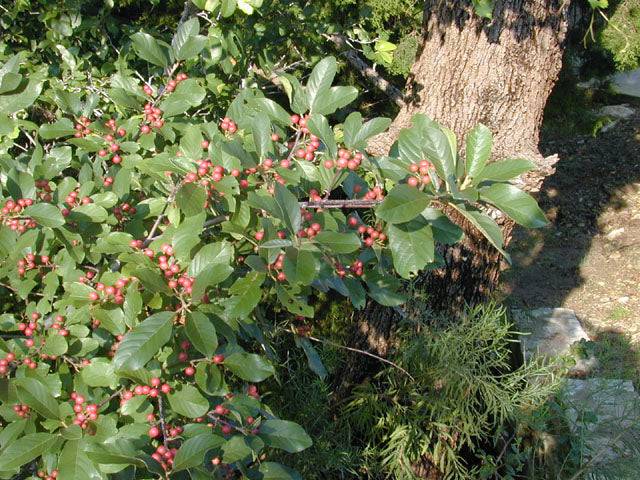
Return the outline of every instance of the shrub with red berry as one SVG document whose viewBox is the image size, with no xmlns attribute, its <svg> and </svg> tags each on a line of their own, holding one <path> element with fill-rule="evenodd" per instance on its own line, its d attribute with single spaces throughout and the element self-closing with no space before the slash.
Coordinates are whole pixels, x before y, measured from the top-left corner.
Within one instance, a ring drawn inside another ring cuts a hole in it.
<svg viewBox="0 0 640 480">
<path fill-rule="evenodd" d="M 534 201 L 509 181 L 532 166 L 521 159 L 490 163 L 491 133 L 481 125 L 468 134 L 463 159 L 450 132 L 423 116 L 417 116 L 386 158 L 367 155 L 367 140 L 387 129 L 390 120 L 352 113 L 339 125 L 331 125 L 332 115 L 357 97 L 353 87 L 331 87 L 338 66 L 334 57 L 319 61 L 304 85 L 289 80 L 291 103 L 284 107 L 249 86 L 220 114 L 210 76 L 203 78 L 198 56 L 208 42 L 195 17 L 181 24 L 170 45 L 144 33 L 134 33 L 130 50 L 105 78 L 82 89 L 65 89 L 65 83 L 53 79 L 45 86 L 32 74 L 18 91 L 5 91 L 4 75 L 22 78 L 20 59 L 0 65 L 0 154 L 0 291 L 8 300 L 0 318 L 0 416 L 3 420 L 0 478 L 9 478 L 27 469 L 45 479 L 175 478 L 299 478 L 295 472 L 268 459 L 275 449 L 295 454 L 313 443 L 301 426 L 276 416 L 260 383 L 276 373 L 261 329 L 264 306 L 278 303 L 290 318 L 290 335 L 309 335 L 296 318 L 313 318 L 317 292 L 337 291 L 361 309 L 368 300 L 393 307 L 405 301 L 401 280 L 439 264 L 436 244 L 460 242 L 462 232 L 442 211 L 455 210 L 502 250 L 502 236 L 488 209 L 498 208 L 529 228 L 545 225 L 544 217 Z M 34 93 L 32 100 L 55 110 L 55 120 L 39 126 L 23 120 L 26 91 Z"/>
</svg>

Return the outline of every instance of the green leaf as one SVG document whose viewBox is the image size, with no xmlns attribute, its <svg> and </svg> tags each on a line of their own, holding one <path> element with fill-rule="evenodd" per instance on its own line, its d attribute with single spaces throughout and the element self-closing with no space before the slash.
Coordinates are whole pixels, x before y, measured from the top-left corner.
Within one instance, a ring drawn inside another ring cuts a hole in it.
<svg viewBox="0 0 640 480">
<path fill-rule="evenodd" d="M 311 252 L 294 248 L 287 248 L 284 263 L 284 271 L 290 283 L 300 283 L 304 285 L 310 285 L 316 277 L 316 271 L 318 266 L 315 257 Z"/>
<path fill-rule="evenodd" d="M 227 369 L 242 379 L 253 382 L 258 382 L 262 381 L 275 373 L 273 365 L 265 358 L 259 355 L 240 352 L 236 352 L 225 358 L 224 364 Z"/>
<path fill-rule="evenodd" d="M 185 130 L 180 142 L 180 148 L 187 159 L 194 160 L 199 160 L 203 155 L 203 149 L 201 144 L 203 140 L 202 131 L 198 125 L 190 124 Z"/>
<path fill-rule="evenodd" d="M 209 403 L 206 398 L 201 395 L 197 388 L 187 384 L 167 395 L 167 397 L 174 413 L 190 418 L 197 418 L 205 415 L 209 409 Z"/>
<path fill-rule="evenodd" d="M 331 231 L 321 231 L 314 238 L 317 242 L 329 249 L 334 253 L 350 253 L 358 250 L 361 246 L 360 238 L 354 233 L 343 233 Z"/>
<path fill-rule="evenodd" d="M 493 10 L 494 6 L 494 0 L 472 0 L 473 2 L 474 9 L 477 15 L 484 18 L 492 19 Z"/>
<path fill-rule="evenodd" d="M 446 134 L 439 125 L 434 124 L 427 126 L 424 130 L 423 147 L 423 151 L 431 162 L 433 163 L 437 173 L 443 179 L 449 184 L 455 179 L 456 173 L 454 153 L 452 152 L 450 144 Z"/>
<path fill-rule="evenodd" d="M 391 119 L 379 117 L 371 119 L 363 125 L 361 115 L 357 112 L 353 112 L 346 118 L 344 125 L 344 142 L 347 148 L 352 149 L 365 149 L 367 145 L 367 140 L 372 137 L 385 131 L 391 123 Z"/>
<path fill-rule="evenodd" d="M 503 255 L 508 262 L 510 262 L 510 257 L 503 248 L 503 237 L 501 229 L 494 220 L 490 217 L 477 210 L 471 210 L 461 204 L 450 203 L 452 204 L 449 204 L 459 212 L 484 235 L 490 243 Z"/>
<path fill-rule="evenodd" d="M 182 470 L 198 466 L 203 464 L 205 456 L 208 451 L 218 447 L 224 443 L 224 439 L 220 436 L 209 433 L 204 433 L 188 439 L 181 445 L 175 456 L 172 471 L 176 472 Z"/>
<path fill-rule="evenodd" d="M 53 205 L 46 203 L 36 203 L 24 209 L 24 215 L 32 218 L 39 224 L 43 226 L 52 228 L 59 227 L 65 224 L 65 220 L 58 208 Z"/>
<path fill-rule="evenodd" d="M 303 480 L 299 473 L 281 464 L 273 462 L 264 462 L 260 464 L 258 471 L 262 474 L 261 480 Z"/>
<path fill-rule="evenodd" d="M 16 387 L 18 397 L 21 403 L 25 404 L 46 418 L 55 419 L 59 419 L 59 411 L 58 404 L 53 396 L 49 393 L 49 389 L 39 381 L 34 378 L 25 377 L 13 380 Z"/>
<path fill-rule="evenodd" d="M 186 183 L 179 190 L 176 197 L 176 202 L 181 211 L 187 216 L 193 216 L 203 212 L 205 203 L 207 199 L 207 194 L 203 187 L 196 183 Z"/>
<path fill-rule="evenodd" d="M 51 124 L 46 124 L 41 126 L 39 130 L 39 134 L 42 139 L 47 140 L 72 135 L 76 132 L 72 121 L 66 118 L 62 118 Z"/>
<path fill-rule="evenodd" d="M 172 49 L 176 60 L 186 60 L 196 56 L 200 53 L 207 43 L 207 37 L 198 34 L 200 27 L 198 19 L 194 17 L 180 24 L 172 40 Z"/>
<path fill-rule="evenodd" d="M 0 433 L 0 449 L 3 449 L 9 445 L 13 444 L 20 434 L 21 435 L 25 428 L 28 420 L 25 418 L 19 420 L 8 423 L 2 430 Z"/>
<path fill-rule="evenodd" d="M 287 127 L 290 123 L 290 116 L 288 112 L 277 103 L 270 99 L 262 97 L 257 98 L 253 98 L 249 100 L 249 105 L 263 112 L 273 121 Z"/>
<path fill-rule="evenodd" d="M 276 210 L 274 213 L 276 217 L 283 221 L 286 226 L 292 234 L 296 234 L 300 228 L 302 220 L 298 200 L 286 187 L 276 182 L 275 187 L 275 202 Z"/>
<path fill-rule="evenodd" d="M 71 220 L 96 223 L 104 223 L 107 219 L 109 215 L 106 209 L 98 205 L 91 203 L 92 204 L 81 205 L 73 209 L 69 217 Z"/>
<path fill-rule="evenodd" d="M 296 337 L 295 341 L 298 346 L 302 348 L 307 358 L 308 364 L 311 370 L 319 376 L 321 380 L 325 380 L 328 375 L 328 373 L 323 363 L 321 358 L 311 343 L 310 340 L 304 337 Z"/>
<path fill-rule="evenodd" d="M 169 64 L 169 57 L 167 49 L 165 45 L 163 45 L 153 37 L 147 33 L 139 32 L 131 36 L 133 47 L 139 57 L 155 65 L 162 67 L 167 67 Z"/>
<path fill-rule="evenodd" d="M 117 377 L 113 366 L 110 360 L 100 357 L 91 359 L 90 364 L 82 368 L 81 373 L 82 379 L 86 385 L 93 387 L 109 387 L 114 386 L 117 382 Z"/>
<path fill-rule="evenodd" d="M 264 439 L 266 444 L 274 448 L 281 449 L 289 453 L 297 453 L 311 446 L 313 442 L 301 426 L 293 422 L 276 419 L 268 419 L 260 427 L 260 437 Z"/>
<path fill-rule="evenodd" d="M 185 332 L 187 337 L 195 348 L 207 357 L 211 357 L 215 352 L 218 346 L 218 341 L 215 328 L 206 315 L 200 312 L 195 311 L 188 313 L 185 325 Z"/>
<path fill-rule="evenodd" d="M 388 231 L 389 245 L 392 255 L 394 267 L 398 274 L 405 279 L 410 279 L 427 265 L 434 261 L 434 241 L 432 229 L 421 216 L 411 222 L 389 226 Z"/>
<path fill-rule="evenodd" d="M 206 90 L 194 79 L 188 79 L 181 82 L 171 94 L 166 96 L 159 106 L 163 112 L 163 117 L 168 118 L 185 113 L 191 108 L 199 106 L 206 96 Z"/>
<path fill-rule="evenodd" d="M 336 86 L 331 88 L 316 101 L 313 106 L 313 112 L 319 114 L 328 115 L 333 113 L 337 110 L 353 102 L 358 97 L 358 91 L 355 87 L 349 86 Z"/>
<path fill-rule="evenodd" d="M 59 476 L 62 480 L 66 478 L 73 479 L 101 480 L 104 477 L 99 473 L 94 464 L 89 458 L 85 452 L 85 443 L 74 439 L 73 441 L 67 441 L 61 453 L 58 462 Z"/>
<path fill-rule="evenodd" d="M 262 112 L 258 112 L 251 120 L 251 130 L 258 157 L 262 159 L 266 157 L 273 149 L 273 144 L 271 138 L 271 124 L 268 116 Z"/>
<path fill-rule="evenodd" d="M 466 175 L 474 179 L 484 168 L 490 156 L 492 147 L 492 135 L 490 129 L 480 123 L 468 133 L 466 140 Z"/>
<path fill-rule="evenodd" d="M 258 272 L 249 272 L 246 276 L 236 280 L 229 290 L 231 297 L 220 301 L 225 308 L 225 315 L 230 318 L 245 318 L 250 314 L 260 301 L 262 294 L 261 286 L 265 277 L 264 273 Z"/>
<path fill-rule="evenodd" d="M 519 224 L 529 228 L 541 228 L 548 224 L 548 221 L 540 208 L 534 198 L 513 185 L 509 184 L 496 183 L 479 191 L 482 200 L 492 204 L 505 213 Z"/>
<path fill-rule="evenodd" d="M 325 58 L 316 64 L 308 80 L 306 88 L 306 95 L 310 111 L 315 112 L 316 108 L 321 107 L 323 100 L 323 96 L 329 91 L 337 70 L 337 63 L 335 58 L 330 56 Z"/>
<path fill-rule="evenodd" d="M 142 368 L 160 349 L 171 338 L 174 314 L 174 312 L 161 312 L 150 316 L 125 335 L 113 359 L 113 365 L 116 370 L 136 370 Z"/>
<path fill-rule="evenodd" d="M 368 272 L 366 283 L 369 290 L 369 296 L 375 300 L 378 303 L 385 306 L 392 307 L 403 304 L 407 299 L 399 290 L 401 286 L 398 279 L 394 277 L 386 275 L 375 274 L 372 272 Z"/>
<path fill-rule="evenodd" d="M 377 207 L 376 214 L 379 218 L 391 224 L 404 223 L 410 221 L 422 212 L 428 205 L 430 201 L 430 197 L 425 193 L 415 188 L 405 184 L 398 184 L 388 194 L 383 201 L 381 205 Z"/>
<path fill-rule="evenodd" d="M 516 158 L 514 159 L 508 159 L 501 161 L 488 164 L 484 168 L 477 176 L 474 183 L 477 184 L 482 181 L 508 181 L 517 177 L 522 174 L 535 168 L 535 164 L 527 159 Z"/>
<path fill-rule="evenodd" d="M 176 229 L 172 239 L 172 245 L 174 250 L 174 254 L 179 263 L 188 263 L 191 258 L 191 251 L 200 241 L 200 236 L 206 216 L 203 208 L 200 208 L 200 211 L 191 216 L 188 216 Z M 183 194 L 188 197 L 186 190 Z"/>
<path fill-rule="evenodd" d="M 65 338 L 54 331 L 48 335 L 43 349 L 42 353 L 49 355 L 53 355 L 58 356 L 62 355 L 67 352 L 68 347 L 67 342 Z"/>
<path fill-rule="evenodd" d="M 0 456 L 0 471 L 9 471 L 14 470 L 30 462 L 50 450 L 57 441 L 59 437 L 48 433 L 33 433 L 24 436 L 17 441 L 7 446 Z"/>
<path fill-rule="evenodd" d="M 228 17 L 232 15 L 236 8 L 237 4 L 237 0 L 222 0 L 221 13 L 223 17 Z"/>
<path fill-rule="evenodd" d="M 327 152 L 330 158 L 337 158 L 337 147 L 334 134 L 327 120 L 323 115 L 317 114 L 312 114 L 307 123 L 307 125 L 312 134 L 317 135 L 327 148 Z"/>
</svg>

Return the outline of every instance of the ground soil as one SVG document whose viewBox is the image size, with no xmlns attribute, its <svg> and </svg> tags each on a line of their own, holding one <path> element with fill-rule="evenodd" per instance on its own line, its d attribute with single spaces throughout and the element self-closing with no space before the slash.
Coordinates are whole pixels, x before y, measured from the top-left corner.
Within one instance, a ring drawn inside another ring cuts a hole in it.
<svg viewBox="0 0 640 480">
<path fill-rule="evenodd" d="M 513 257 L 513 266 L 504 272 L 501 293 L 507 303 L 524 308 L 549 307 L 573 308 L 595 338 L 598 333 L 622 333 L 633 344 L 640 344 L 640 109 L 636 103 L 636 115 L 626 120 L 620 120 L 613 128 L 595 135 L 549 139 L 542 142 L 545 155 L 558 154 L 560 158 L 556 173 L 545 181 L 538 199 L 551 222 L 548 227 L 533 231 L 517 230 L 510 249 Z"/>
</svg>

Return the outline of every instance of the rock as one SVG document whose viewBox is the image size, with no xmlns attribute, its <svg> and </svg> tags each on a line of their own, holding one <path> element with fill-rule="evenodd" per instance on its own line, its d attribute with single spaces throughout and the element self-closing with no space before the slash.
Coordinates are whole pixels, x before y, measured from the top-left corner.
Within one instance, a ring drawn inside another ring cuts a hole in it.
<svg viewBox="0 0 640 480">
<path fill-rule="evenodd" d="M 621 296 L 623 297 L 619 297 L 617 301 L 623 305 L 628 303 L 630 299 L 629 296 Z"/>
<path fill-rule="evenodd" d="M 525 359 L 529 359 L 532 355 L 537 354 L 549 357 L 566 355 L 570 353 L 570 348 L 572 344 L 581 340 L 590 340 L 573 310 L 564 308 L 540 308 L 535 310 L 523 311 L 514 311 L 515 322 L 519 331 L 528 334 L 521 337 Z"/>
<path fill-rule="evenodd" d="M 606 106 L 602 108 L 598 111 L 598 115 L 603 116 L 611 117 L 615 119 L 625 119 L 630 117 L 635 114 L 635 109 L 631 108 L 628 104 L 621 104 L 619 105 L 612 105 Z"/>
<path fill-rule="evenodd" d="M 608 240 L 612 240 L 616 238 L 624 233 L 625 229 L 624 227 L 620 227 L 620 228 L 615 229 L 610 232 L 606 235 L 606 237 Z"/>
<path fill-rule="evenodd" d="M 640 68 L 635 70 L 627 72 L 619 72 L 612 76 L 610 80 L 614 91 L 619 94 L 637 97 L 640 97 Z"/>
<path fill-rule="evenodd" d="M 581 453 L 584 457 L 582 463 L 591 465 L 584 479 L 597 479 L 605 470 L 609 472 L 609 478 L 624 479 L 636 479 L 635 474 L 628 476 L 621 470 L 611 470 L 633 462 L 636 468 L 640 467 L 640 459 L 637 455 L 637 443 L 640 439 L 640 398 L 635 391 L 631 381 L 614 379 L 593 378 L 584 380 L 571 379 L 567 381 L 563 400 L 567 408 L 566 413 L 567 420 L 572 433 L 578 437 L 578 441 L 582 446 Z"/>
</svg>

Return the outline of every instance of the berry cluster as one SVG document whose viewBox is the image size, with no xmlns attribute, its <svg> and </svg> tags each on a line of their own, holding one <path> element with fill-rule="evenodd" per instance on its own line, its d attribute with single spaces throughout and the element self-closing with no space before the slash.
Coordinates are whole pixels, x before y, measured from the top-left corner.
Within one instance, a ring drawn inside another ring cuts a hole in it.
<svg viewBox="0 0 640 480">
<path fill-rule="evenodd" d="M 173 465 L 175 455 L 177 452 L 177 448 L 167 448 L 163 445 L 159 445 L 151 456 L 153 458 L 161 465 L 164 470 L 170 469 Z M 156 427 L 152 427 L 149 432 L 149 436 L 154 438 L 160 435 L 160 430 Z M 156 434 L 152 436 L 152 431 Z"/>
<path fill-rule="evenodd" d="M 159 107 L 155 106 L 151 103 L 147 103 L 144 107 L 144 112 L 145 116 L 144 119 L 145 123 L 140 126 L 140 134 L 149 134 L 153 128 L 159 129 L 164 126 L 165 121 L 162 117 L 163 112 Z"/>
<path fill-rule="evenodd" d="M 56 315 L 54 319 L 54 321 L 51 326 L 51 328 L 58 331 L 58 334 L 64 337 L 68 336 L 69 332 L 64 326 L 65 318 L 61 315 Z"/>
<path fill-rule="evenodd" d="M 41 190 L 37 194 L 43 202 L 52 202 L 52 190 L 49 184 L 49 181 L 43 179 L 35 181 L 35 185 L 36 189 Z"/>
<path fill-rule="evenodd" d="M 279 282 L 283 282 L 287 280 L 286 274 L 283 270 L 284 254 L 280 253 L 274 262 L 268 265 L 268 269 L 275 274 L 275 279 Z"/>
<path fill-rule="evenodd" d="M 131 217 L 135 215 L 137 211 L 136 207 L 133 206 L 126 202 L 119 205 L 115 206 L 113 212 L 117 220 L 121 223 Z"/>
<path fill-rule="evenodd" d="M 407 178 L 407 183 L 409 186 L 416 187 L 420 185 L 420 184 L 425 185 L 429 184 L 431 182 L 431 178 L 429 172 L 433 167 L 432 163 L 426 160 L 422 160 L 421 162 L 417 163 L 412 163 L 409 167 L 409 171 L 413 174 Z"/>
<path fill-rule="evenodd" d="M 86 429 L 89 421 L 94 421 L 98 419 L 99 413 L 99 408 L 97 404 L 88 404 L 83 396 L 74 391 L 70 396 L 73 401 L 73 410 L 75 414 L 75 418 L 73 422 L 75 425 L 79 425 L 82 429 Z"/>
<path fill-rule="evenodd" d="M 353 228 L 357 228 L 358 233 L 362 236 L 363 243 L 368 247 L 372 246 L 377 242 L 383 244 L 387 241 L 387 237 L 385 233 L 383 233 L 383 229 L 381 225 L 377 225 L 375 228 L 371 226 L 361 225 L 359 221 L 356 217 L 352 216 L 348 220 L 349 226 Z"/>
<path fill-rule="evenodd" d="M 65 199 L 65 204 L 70 208 L 63 208 L 61 211 L 62 215 L 66 217 L 70 214 L 70 210 L 79 205 L 86 205 L 92 203 L 93 201 L 89 196 L 85 196 L 79 199 L 79 190 L 80 189 L 76 188 L 67 195 Z"/>
<path fill-rule="evenodd" d="M 361 152 L 353 151 L 353 152 L 347 149 L 341 148 L 338 153 L 338 158 L 335 162 L 330 159 L 325 160 L 324 165 L 327 168 L 332 168 L 335 166 L 338 170 L 347 169 L 351 170 L 355 170 L 360 167 L 361 162 L 364 157 Z"/>
<path fill-rule="evenodd" d="M 91 301 L 112 302 L 119 305 L 124 304 L 124 295 L 123 290 L 133 278 L 123 277 L 116 281 L 114 285 L 106 285 L 98 281 L 95 285 L 95 291 L 89 292 L 89 298 Z M 82 283 L 89 283 L 93 277 L 93 272 L 86 272 L 84 276 L 78 280 Z"/>
<path fill-rule="evenodd" d="M 57 479 L 58 475 L 58 469 L 53 469 L 50 474 L 47 474 L 43 471 L 38 471 L 37 474 L 38 478 L 41 478 L 45 480 L 53 480 Z"/>
<path fill-rule="evenodd" d="M 383 200 L 384 198 L 384 194 L 383 189 L 379 186 L 375 186 L 374 188 L 366 192 L 365 196 L 363 197 L 367 200 Z"/>
<path fill-rule="evenodd" d="M 86 136 L 91 134 L 93 132 L 89 128 L 91 121 L 87 117 L 83 116 L 79 118 L 79 119 L 75 126 L 75 131 L 76 129 L 75 135 L 74 133 L 75 138 L 82 138 Z"/>
<path fill-rule="evenodd" d="M 27 405 L 19 404 L 15 404 L 13 407 L 14 412 L 21 418 L 25 418 L 29 416 L 30 410 L 28 406 Z"/>
<path fill-rule="evenodd" d="M 12 198 L 7 200 L 0 211 L 0 217 L 1 223 L 7 226 L 12 230 L 23 234 L 27 229 L 31 229 L 37 226 L 35 220 L 28 218 L 19 218 L 21 213 L 26 207 L 30 206 L 34 203 L 33 199 L 27 198 L 22 198 L 15 201 Z"/>
<path fill-rule="evenodd" d="M 33 312 L 31 315 L 31 321 L 28 323 L 21 322 L 18 324 L 18 328 L 27 338 L 25 341 L 25 345 L 30 348 L 34 346 L 34 341 L 31 337 L 37 332 L 38 326 L 38 321 L 40 318 L 40 314 L 37 312 Z M 25 359 L 25 364 L 28 359 Z"/>
<path fill-rule="evenodd" d="M 224 117 L 220 123 L 220 127 L 223 131 L 228 133 L 231 134 L 235 133 L 237 130 L 237 125 L 234 121 L 227 117 Z"/>
<path fill-rule="evenodd" d="M 13 352 L 9 352 L 2 358 L 0 358 L 0 375 L 4 375 L 9 371 L 10 365 L 10 364 L 16 360 L 15 355 Z"/>
<path fill-rule="evenodd" d="M 24 276 L 28 270 L 43 267 L 51 267 L 50 261 L 50 257 L 46 255 L 43 255 L 39 257 L 35 254 L 29 253 L 24 258 L 17 260 L 17 271 L 19 276 Z"/>
<path fill-rule="evenodd" d="M 307 225 L 303 225 L 296 235 L 300 238 L 313 238 L 322 231 L 322 226 L 318 223 L 313 221 L 314 217 L 313 213 L 302 208 L 301 213 L 302 218 Z M 311 201 L 316 201 L 321 200 L 316 190 L 311 190 L 310 195 L 309 193 Z"/>
<path fill-rule="evenodd" d="M 169 394 L 171 390 L 170 384 L 162 383 L 161 378 L 155 377 L 150 380 L 150 385 L 137 385 L 131 390 L 125 390 L 122 394 L 121 401 L 121 405 L 123 405 L 129 400 L 135 396 L 146 396 L 150 398 L 156 398 L 161 393 Z"/>
<path fill-rule="evenodd" d="M 98 156 L 105 159 L 110 153 L 114 155 L 110 159 L 113 164 L 119 164 L 122 162 L 122 158 L 118 153 L 120 149 L 120 145 L 116 143 L 114 135 L 110 133 L 103 137 L 105 141 L 108 145 L 98 151 Z M 124 137 L 127 133 L 124 128 L 118 128 L 114 119 L 111 119 L 107 121 L 105 126 L 113 131 L 118 137 Z"/>
<path fill-rule="evenodd" d="M 162 244 L 161 249 L 162 254 L 157 257 L 158 266 L 163 271 L 168 287 L 180 294 L 191 295 L 192 289 L 195 278 L 188 275 L 180 266 L 174 258 L 172 258 L 174 252 L 172 246 L 168 244 Z M 153 259 L 156 253 L 147 247 L 143 252 L 148 258 Z"/>
<path fill-rule="evenodd" d="M 314 135 L 310 135 L 308 139 L 305 136 L 300 144 L 298 144 L 298 147 L 295 152 L 295 157 L 302 160 L 313 161 L 316 155 L 315 151 L 316 152 L 320 146 L 320 141 L 318 137 Z M 301 118 L 300 123 L 304 122 L 305 120 Z M 292 149 L 294 145 L 290 144 Z M 325 164 L 326 167 L 326 161 Z"/>
</svg>

